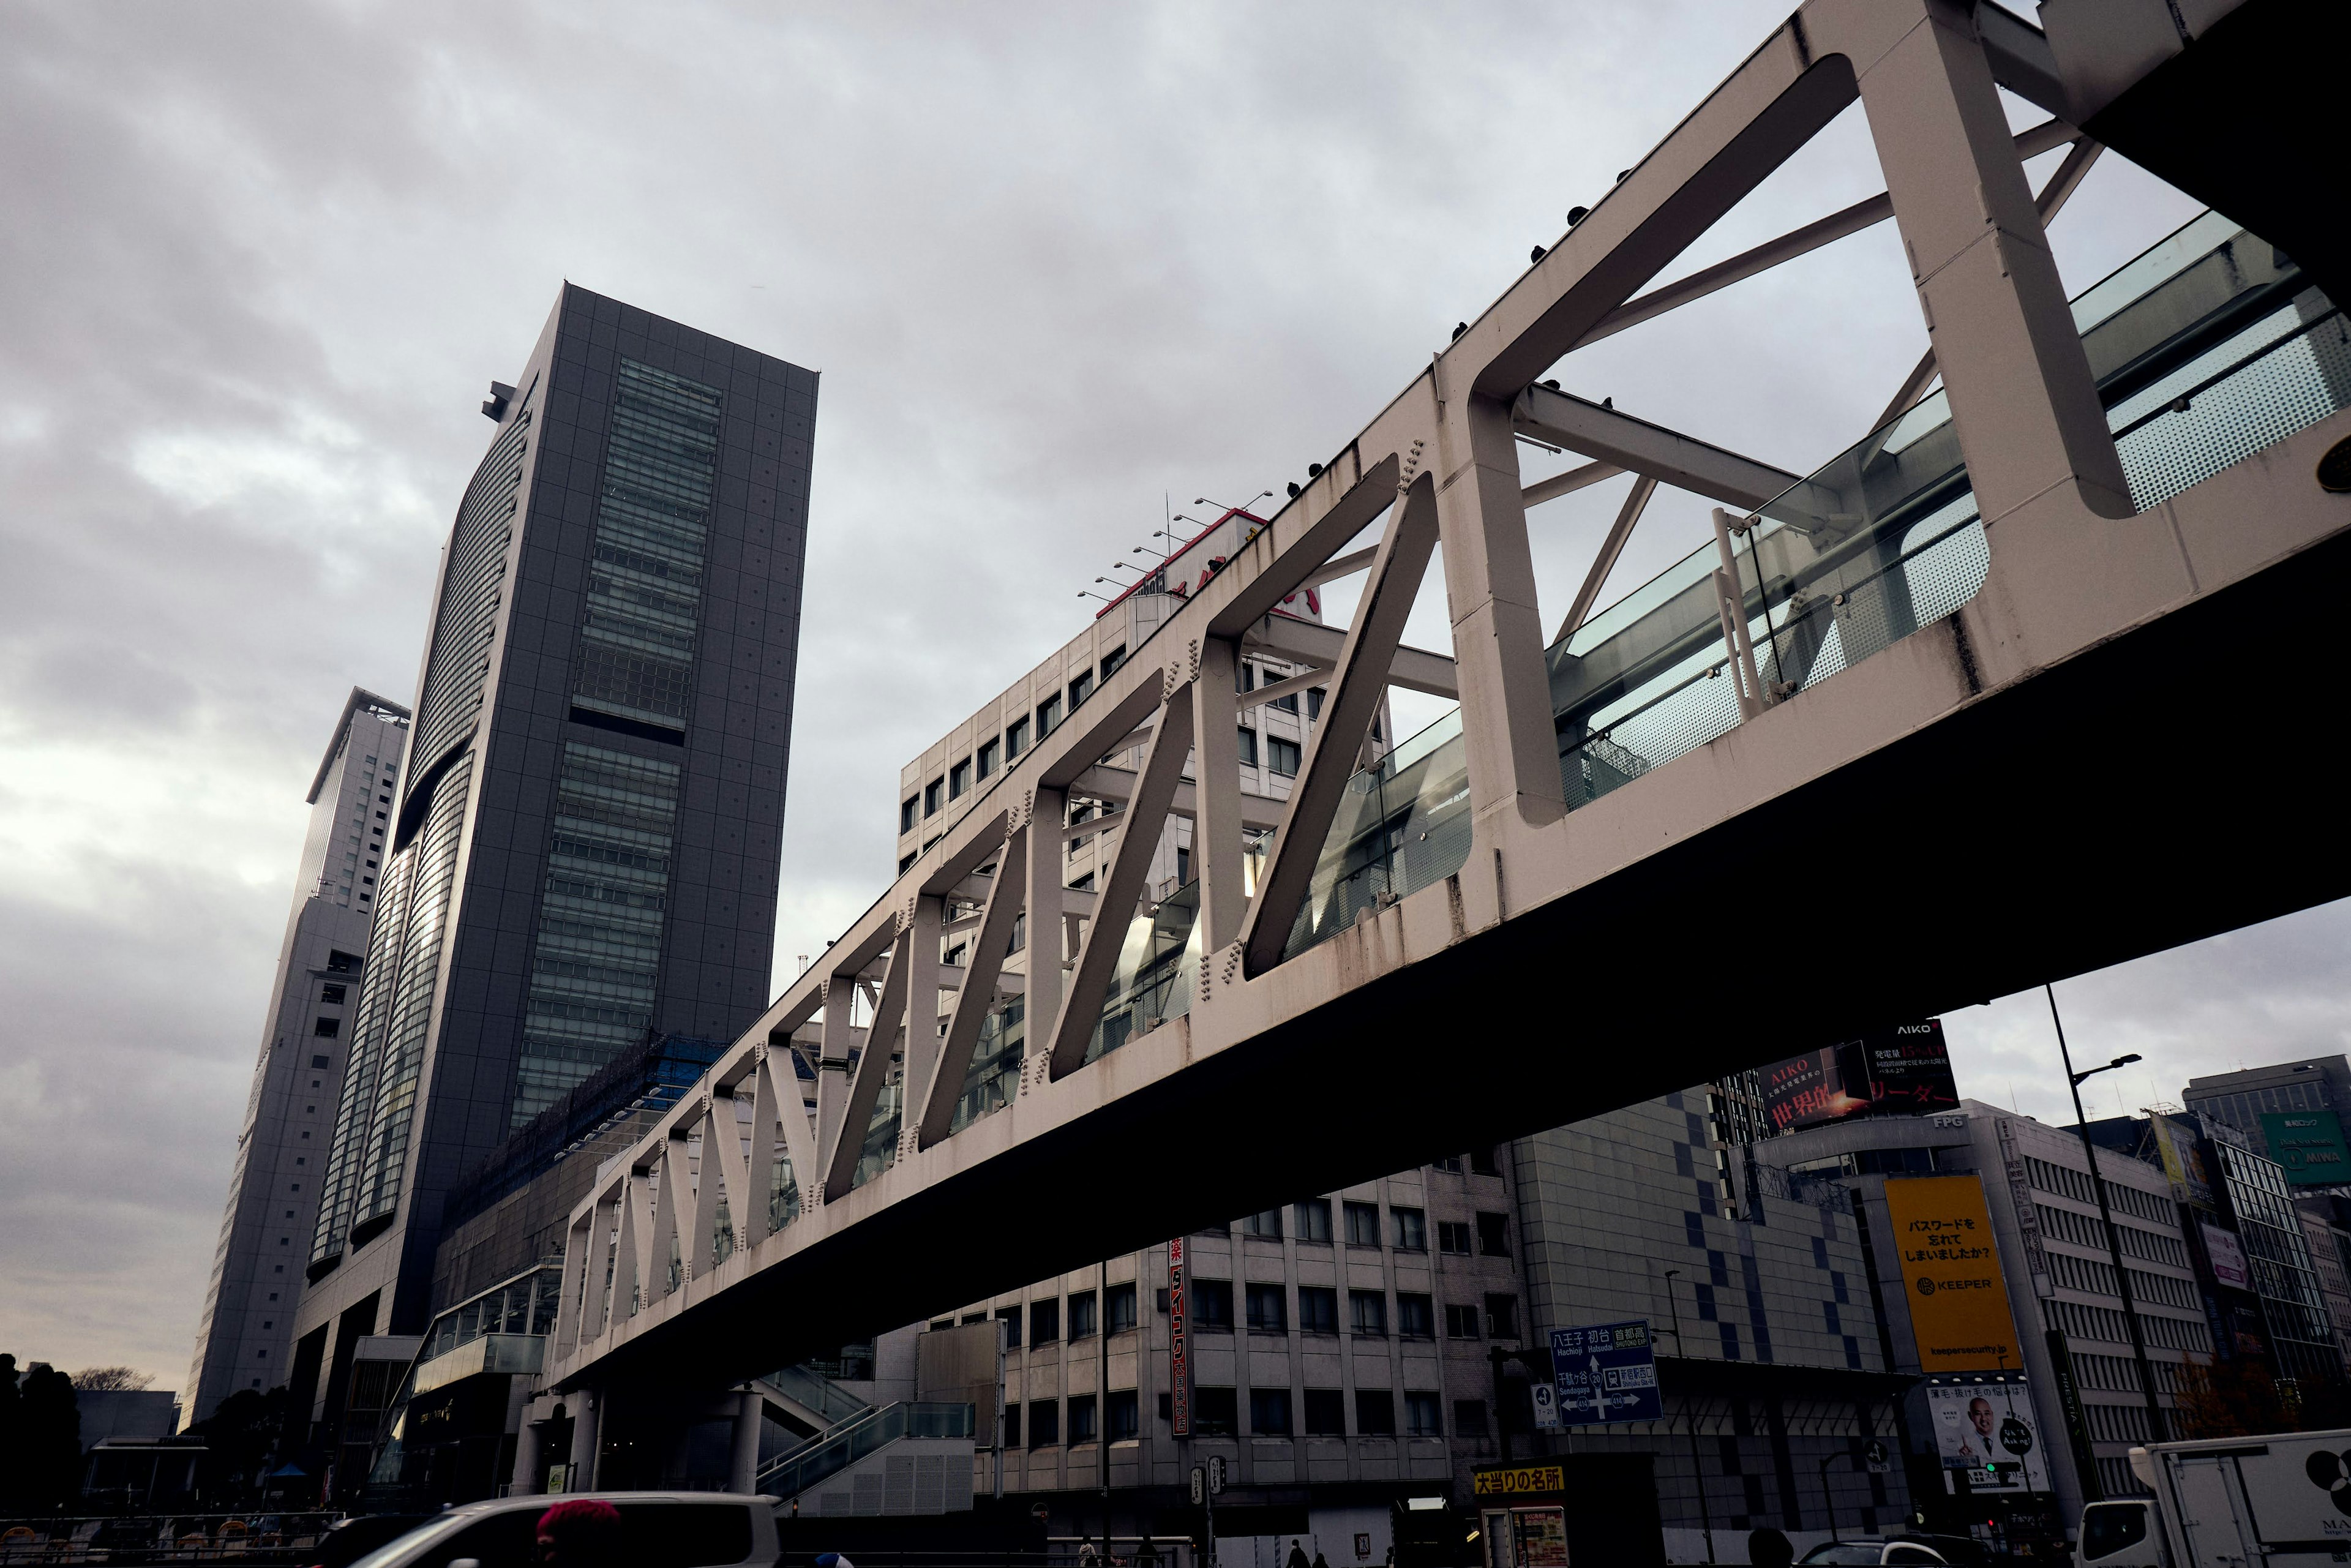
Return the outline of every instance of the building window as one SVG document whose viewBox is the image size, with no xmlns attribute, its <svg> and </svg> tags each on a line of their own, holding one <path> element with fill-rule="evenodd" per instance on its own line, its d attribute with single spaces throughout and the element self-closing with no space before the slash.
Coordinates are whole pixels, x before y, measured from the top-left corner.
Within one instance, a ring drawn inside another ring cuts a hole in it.
<svg viewBox="0 0 2351 1568">
<path fill-rule="evenodd" d="M 1244 660 L 1238 663 L 1236 670 L 1237 692 L 1247 693 L 1256 689 L 1258 683 L 1257 666 L 1249 661 Z"/>
<path fill-rule="evenodd" d="M 1056 695 L 1048 697 L 1036 709 L 1037 732 L 1040 739 L 1050 735 L 1062 720 L 1061 697 Z"/>
<path fill-rule="evenodd" d="M 1332 1287 L 1302 1286 L 1299 1289 L 1299 1325 L 1301 1332 L 1310 1333 L 1336 1334 L 1338 1331 L 1336 1291 Z"/>
<path fill-rule="evenodd" d="M 977 756 L 978 779 L 984 780 L 990 777 L 998 769 L 999 742 L 992 738 L 979 747 Z"/>
<path fill-rule="evenodd" d="M 1071 1446 L 1097 1441 L 1098 1437 L 1096 1423 L 1097 1403 L 1095 1395 L 1072 1395 L 1069 1400 L 1069 1442 Z"/>
<path fill-rule="evenodd" d="M 911 852 L 899 858 L 897 871 L 902 875 L 910 869 L 918 858 L 918 852 Z"/>
<path fill-rule="evenodd" d="M 1029 1446 L 1031 1449 L 1057 1445 L 1060 1440 L 1060 1409 L 1058 1402 L 1053 1400 L 1030 1401 L 1029 1407 Z"/>
<path fill-rule="evenodd" d="M 1095 678 L 1092 671 L 1081 674 L 1068 685 L 1069 706 L 1072 711 L 1087 698 L 1094 688 Z"/>
<path fill-rule="evenodd" d="M 1332 1216 L 1329 1200 L 1317 1198 L 1293 1204 L 1292 1215 L 1296 1239 L 1301 1242 L 1329 1243 L 1332 1239 Z"/>
<path fill-rule="evenodd" d="M 1327 687 L 1311 687 L 1307 692 L 1307 716 L 1310 722 L 1319 721 L 1327 695 Z"/>
<path fill-rule="evenodd" d="M 1343 1390 L 1309 1388 L 1303 1391 L 1303 1423 L 1306 1435 L 1342 1437 L 1345 1435 L 1343 1394 Z"/>
<path fill-rule="evenodd" d="M 1139 1408 L 1136 1390 L 1112 1391 L 1107 1397 L 1107 1413 L 1108 1437 L 1112 1442 L 1134 1440 L 1139 1438 Z"/>
<path fill-rule="evenodd" d="M 1475 1340 L 1480 1337 L 1480 1324 L 1479 1309 L 1474 1305 L 1448 1305 L 1445 1309 L 1447 1338 Z"/>
<path fill-rule="evenodd" d="M 948 793 L 950 800 L 961 798 L 971 787 L 972 764 L 971 759 L 967 758 L 952 766 L 949 774 L 949 787 Z"/>
<path fill-rule="evenodd" d="M 1271 1333 L 1287 1333 L 1286 1291 L 1281 1283 L 1246 1285 L 1246 1306 L 1249 1327 L 1254 1331 Z"/>
<path fill-rule="evenodd" d="M 1136 1325 L 1136 1287 L 1134 1282 L 1110 1285 L 1106 1296 L 1107 1333 L 1115 1333 L 1133 1331 Z"/>
<path fill-rule="evenodd" d="M 1267 739 L 1268 752 L 1268 765 L 1270 771 L 1278 776 L 1295 777 L 1300 769 L 1301 760 L 1301 747 L 1297 742 L 1276 736 L 1269 736 Z"/>
<path fill-rule="evenodd" d="M 1029 720 L 1024 716 L 1014 721 L 1007 729 L 1005 737 L 1005 754 L 1008 761 L 1018 758 L 1029 746 Z"/>
<path fill-rule="evenodd" d="M 1374 1248 L 1380 1246 L 1378 1205 L 1349 1201 L 1343 1204 L 1347 1242 L 1350 1246 Z"/>
<path fill-rule="evenodd" d="M 1106 680 L 1126 662 L 1127 651 L 1123 645 L 1113 650 L 1100 661 L 1100 674 Z"/>
<path fill-rule="evenodd" d="M 1016 1448 L 1021 1447 L 1022 1408 L 1018 1403 L 1010 1403 L 1005 1408 L 1003 1413 L 1004 1433 L 1003 1439 L 1006 1448 Z"/>
<path fill-rule="evenodd" d="M 902 802 L 899 831 L 902 835 L 914 831 L 920 800 L 918 796 L 908 798 Z"/>
<path fill-rule="evenodd" d="M 1290 1437 L 1292 1431 L 1290 1391 L 1286 1388 L 1253 1389 L 1250 1397 L 1250 1428 L 1253 1435 L 1270 1437 Z"/>
<path fill-rule="evenodd" d="M 1030 1302 L 1029 1310 L 1029 1341 L 1032 1345 L 1041 1345 L 1060 1340 L 1060 1301 L 1055 1299 Z"/>
<path fill-rule="evenodd" d="M 1291 694 L 1272 699 L 1268 705 L 1270 708 L 1294 715 L 1300 711 L 1296 693 Z"/>
<path fill-rule="evenodd" d="M 1191 1290 L 1192 1326 L 1197 1329 L 1230 1331 L 1234 1325 L 1232 1289 L 1229 1281 L 1195 1280 Z"/>
<path fill-rule="evenodd" d="M 1471 1438 L 1487 1437 L 1487 1405 L 1483 1399 L 1458 1399 L 1453 1402 L 1454 1434 L 1458 1437 Z"/>
<path fill-rule="evenodd" d="M 1437 1394 L 1406 1392 L 1405 1398 L 1406 1430 L 1407 1436 L 1426 1437 L 1439 1437 L 1443 1436 L 1440 1398 Z"/>
<path fill-rule="evenodd" d="M 1508 1239 L 1508 1218 L 1504 1213 L 1480 1212 L 1476 1217 L 1479 1252 L 1487 1256 L 1510 1257 Z"/>
<path fill-rule="evenodd" d="M 339 1037 L 340 1020 L 333 1018 L 320 1017 L 316 1019 L 314 1026 L 314 1036 L 320 1038 L 331 1039 Z"/>
<path fill-rule="evenodd" d="M 1358 1389 L 1356 1396 L 1356 1431 L 1363 1436 L 1394 1436 L 1395 1431 L 1394 1394 L 1386 1390 Z"/>
<path fill-rule="evenodd" d="M 332 973 L 348 974 L 361 962 L 357 956 L 339 950 L 330 950 L 327 965 L 328 969 Z"/>
<path fill-rule="evenodd" d="M 321 1003 L 330 1005 L 342 1005 L 346 999 L 346 988 L 340 984 L 329 984 L 322 987 L 321 995 Z"/>
<path fill-rule="evenodd" d="M 1021 1321 L 1020 1309 L 1017 1306 L 998 1309 L 994 1315 L 1005 1324 L 1005 1343 L 1008 1348 L 1019 1348 L 1021 1343 Z"/>
<path fill-rule="evenodd" d="M 1450 1221 L 1439 1221 L 1437 1227 L 1439 1249 L 1446 1254 L 1468 1256 L 1473 1249 L 1471 1227 L 1467 1222 Z"/>
<path fill-rule="evenodd" d="M 1236 1391 L 1231 1387 L 1195 1387 L 1193 1402 L 1193 1427 L 1195 1436 L 1235 1436 L 1238 1428 Z"/>
<path fill-rule="evenodd" d="M 944 780 L 935 779 L 925 787 L 923 797 L 924 804 L 923 811 L 925 817 L 935 815 L 941 807 Z"/>
<path fill-rule="evenodd" d="M 329 1067 L 331 1059 L 326 1055 L 313 1055 L 310 1060 L 310 1064 L 313 1069 L 323 1069 Z"/>
<path fill-rule="evenodd" d="M 1424 1211 L 1417 1208 L 1395 1207 L 1390 1210 L 1394 1234 L 1394 1248 L 1400 1251 L 1422 1252 L 1427 1250 Z"/>
<path fill-rule="evenodd" d="M 1501 1175 L 1499 1164 L 1498 1150 L 1490 1146 L 1472 1151 L 1469 1155 L 1472 1174 L 1498 1176 Z"/>
<path fill-rule="evenodd" d="M 1397 1331 L 1399 1337 L 1426 1339 L 1435 1337 L 1433 1299 L 1426 1295 L 1399 1292 L 1396 1299 L 1397 1310 Z"/>
<path fill-rule="evenodd" d="M 1484 1301 L 1489 1337 L 1500 1339 L 1514 1339 L 1518 1337 L 1517 1303 L 1514 1296 L 1504 1294 L 1488 1294 Z"/>
<path fill-rule="evenodd" d="M 1281 1240 L 1283 1232 L 1281 1211 L 1278 1207 L 1244 1218 L 1240 1223 L 1242 1235 L 1275 1241 Z"/>
<path fill-rule="evenodd" d="M 1387 1333 L 1386 1299 L 1384 1291 L 1351 1290 L 1349 1295 L 1352 1333 L 1356 1338 L 1385 1338 Z"/>
<path fill-rule="evenodd" d="M 1092 1337 L 1097 1332 L 1097 1300 L 1094 1291 L 1072 1293 L 1069 1299 L 1069 1326 L 1068 1338 L 1072 1341 Z"/>
<path fill-rule="evenodd" d="M 1254 767 L 1259 761 L 1257 731 L 1243 726 L 1238 730 L 1238 759 L 1241 765 Z"/>
</svg>

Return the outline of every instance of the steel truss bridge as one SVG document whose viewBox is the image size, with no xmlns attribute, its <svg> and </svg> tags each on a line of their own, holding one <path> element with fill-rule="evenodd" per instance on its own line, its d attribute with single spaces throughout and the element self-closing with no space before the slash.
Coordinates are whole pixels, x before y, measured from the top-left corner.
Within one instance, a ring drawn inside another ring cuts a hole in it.
<svg viewBox="0 0 2351 1568">
<path fill-rule="evenodd" d="M 2338 779 L 2324 760 L 2351 566 L 2351 497 L 2321 486 L 2351 425 L 2351 338 L 2335 308 L 2351 266 L 2322 110 L 2343 24 L 2268 0 L 2044 0 L 2045 35 L 1992 6 L 1943 0 L 1810 0 L 1423 371 L 1057 728 L 1021 758 L 792 986 L 573 1213 L 546 1386 L 584 1394 L 642 1378 L 709 1386 L 1214 1220 L 1600 1112 L 1858 1032 L 2105 965 L 2351 894 Z M 1813 475 L 1796 476 L 1538 382 L 1569 351 L 1890 215 L 1902 236 L 1933 349 L 1870 435 Z M 1681 252 L 1858 97 L 1885 172 L 1886 193 L 1673 285 L 1641 292 Z M 2070 303 L 2043 227 L 2105 144 L 2215 210 Z M 1235 758 L 1237 711 L 1235 661 L 1257 644 L 1307 662 L 1330 695 L 1269 848 L 1252 859 Z M 1528 507 L 1622 470 L 1639 478 L 1590 577 L 1564 616 L 1537 602 Z M 1719 501 L 1715 543 L 1595 614 L 1597 589 L 1656 485 Z M 1458 713 L 1365 768 L 1362 742 L 1391 682 L 1458 697 Z M 1368 579 L 1344 633 L 1274 616 L 1286 594 L 1357 570 Z M 1403 623 L 1434 558 L 1450 606 L 1450 653 L 1404 648 Z M 1172 812 L 1192 822 L 1194 884 L 1147 902 L 1148 861 Z M 1062 886 L 1067 840 L 1122 829 L 1098 889 Z M 1521 434 L 1582 456 L 1582 467 L 1530 487 L 1519 471 Z M 817 1116 L 804 1114 L 794 1034 L 820 1056 Z M 2012 135 L 1996 82 L 2054 117 Z M 2058 172 L 2035 193 L 2022 160 L 2071 143 Z M 1060 928 L 1076 935 L 1064 964 L 1030 961 Z M 1120 812 L 1070 828 L 1072 794 Z"/>
</svg>

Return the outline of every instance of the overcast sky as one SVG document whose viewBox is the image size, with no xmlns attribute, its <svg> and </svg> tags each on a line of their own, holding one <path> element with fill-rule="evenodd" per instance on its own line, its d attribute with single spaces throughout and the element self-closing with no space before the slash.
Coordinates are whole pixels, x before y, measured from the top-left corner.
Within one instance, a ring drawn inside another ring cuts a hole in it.
<svg viewBox="0 0 2351 1568">
<path fill-rule="evenodd" d="M 412 694 L 438 543 L 492 428 L 475 410 L 491 379 L 512 379 L 565 277 L 823 372 L 777 960 L 783 977 L 888 884 L 899 764 L 1082 626 L 1091 580 L 1197 496 L 1240 502 L 1339 447 L 1524 266 L 1774 26 L 1788 1 L 1612 4 L 795 6 L 13 5 L 0 13 L 0 1349 L 67 1365 L 125 1361 L 183 1385 L 319 751 L 349 687 Z M 1574 357 L 1556 371 L 1569 387 L 1801 472 L 1858 437 L 1926 342 L 1892 230 L 1885 226 Z M 2337 906 L 2061 986 L 2078 1053 L 2147 1055 L 2095 1108 L 2174 1099 L 2188 1074 L 2344 1046 L 2346 916 Z M 1880 188 L 1855 109 L 1675 268 L 1699 266 Z M 1951 1018 L 1963 1092 L 2053 1118 L 2064 1093 L 2038 993 Z M 2052 235 L 2076 291 L 2193 213 L 2185 199 L 2109 157 Z M 1534 535 L 1554 619 L 1622 496 L 1620 481 L 1539 510 Z M 1661 495 L 1618 572 L 1619 592 L 1702 540 L 1705 503 Z M 1440 590 L 1432 579 L 1410 637 L 1442 646 Z"/>
</svg>

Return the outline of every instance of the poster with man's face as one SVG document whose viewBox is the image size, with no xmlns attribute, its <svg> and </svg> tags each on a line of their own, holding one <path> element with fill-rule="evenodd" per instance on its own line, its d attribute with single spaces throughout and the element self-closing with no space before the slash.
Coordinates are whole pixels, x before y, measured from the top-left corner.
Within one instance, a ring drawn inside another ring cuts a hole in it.
<svg viewBox="0 0 2351 1568">
<path fill-rule="evenodd" d="M 1926 1391 L 1938 1452 L 1945 1468 L 1968 1471 L 1971 1491 L 2024 1492 L 2050 1490 L 2042 1427 L 2026 1385 L 2013 1378 L 2001 1382 L 1931 1384 Z"/>
</svg>

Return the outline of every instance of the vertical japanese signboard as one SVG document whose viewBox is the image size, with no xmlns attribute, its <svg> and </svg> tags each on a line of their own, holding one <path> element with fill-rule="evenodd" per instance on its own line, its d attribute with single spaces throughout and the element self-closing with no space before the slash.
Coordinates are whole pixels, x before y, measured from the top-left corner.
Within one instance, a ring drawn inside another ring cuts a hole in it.
<svg viewBox="0 0 2351 1568">
<path fill-rule="evenodd" d="M 2020 1370 L 2023 1367 L 1980 1180 L 1971 1175 L 1892 1178 L 1885 1184 L 1887 1212 L 1896 1239 L 1916 1344 L 1925 1373 Z"/>
<path fill-rule="evenodd" d="M 1176 1437 L 1189 1437 L 1189 1396 L 1188 1328 L 1185 1242 L 1180 1237 L 1168 1243 L 1168 1290 L 1170 1322 L 1170 1415 L 1172 1434 Z"/>
</svg>

